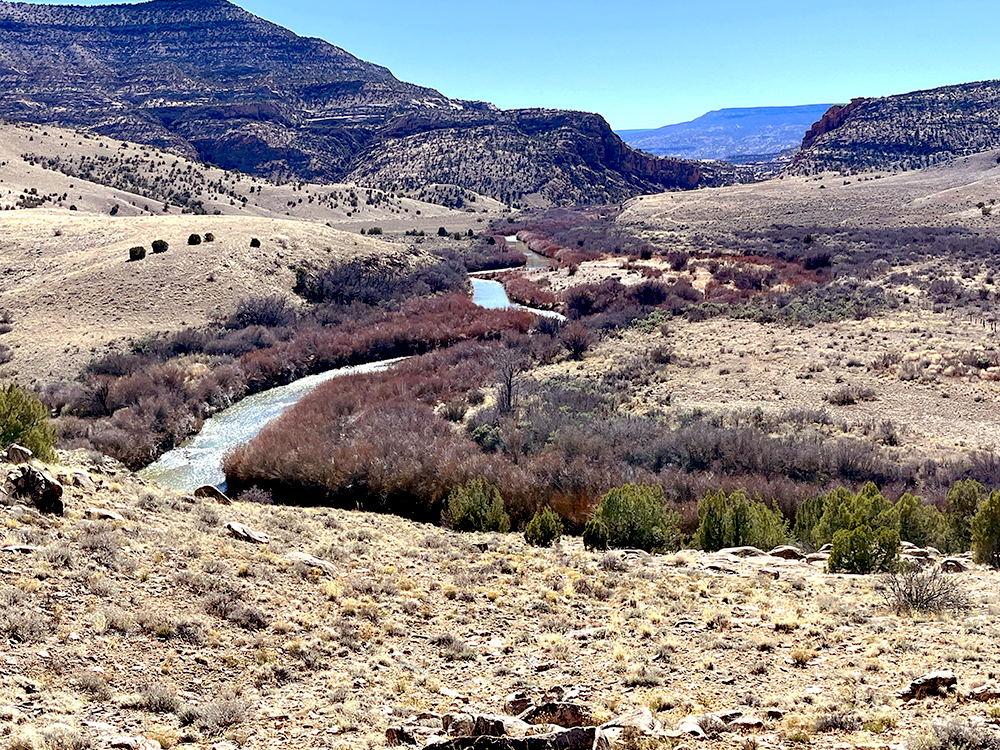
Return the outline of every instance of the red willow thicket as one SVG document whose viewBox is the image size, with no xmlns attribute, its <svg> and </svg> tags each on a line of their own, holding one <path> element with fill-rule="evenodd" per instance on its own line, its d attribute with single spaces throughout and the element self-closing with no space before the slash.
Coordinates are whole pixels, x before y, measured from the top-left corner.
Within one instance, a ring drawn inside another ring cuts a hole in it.
<svg viewBox="0 0 1000 750">
<path fill-rule="evenodd" d="M 622 482 L 653 476 L 622 474 L 618 462 L 597 464 L 582 457 L 568 459 L 563 454 L 549 453 L 520 457 L 484 452 L 465 430 L 447 421 L 434 406 L 460 396 L 474 401 L 474 393 L 495 380 L 495 365 L 515 350 L 518 356 L 529 356 L 527 337 L 504 342 L 463 344 L 407 361 L 384 373 L 353 376 L 325 383 L 268 426 L 255 439 L 227 454 L 223 464 L 231 494 L 256 486 L 270 491 L 277 502 L 308 505 L 329 505 L 393 513 L 423 521 L 438 522 L 446 496 L 460 484 L 481 476 L 500 488 L 515 523 L 524 521 L 547 504 L 572 523 L 583 523 L 602 492 Z"/>
<path fill-rule="evenodd" d="M 515 310 L 483 310 L 463 294 L 448 294 L 431 298 L 410 300 L 395 311 L 377 311 L 358 321 L 347 321 L 336 327 L 311 327 L 290 333 L 287 341 L 275 341 L 273 336 L 262 338 L 263 347 L 237 357 L 215 356 L 199 351 L 163 362 L 149 362 L 140 355 L 111 355 L 106 366 L 92 368 L 82 383 L 60 384 L 44 393 L 48 407 L 58 415 L 56 421 L 63 447 L 95 449 L 121 460 L 132 469 L 143 467 L 199 430 L 205 418 L 252 393 L 336 367 L 421 353 L 465 341 L 494 339 L 505 331 L 527 331 L 534 317 Z"/>
</svg>

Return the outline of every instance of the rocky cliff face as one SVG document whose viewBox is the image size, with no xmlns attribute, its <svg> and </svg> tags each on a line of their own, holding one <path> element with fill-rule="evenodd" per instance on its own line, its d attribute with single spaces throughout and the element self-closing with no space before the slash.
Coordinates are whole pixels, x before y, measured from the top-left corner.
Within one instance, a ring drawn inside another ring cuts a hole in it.
<svg viewBox="0 0 1000 750">
<path fill-rule="evenodd" d="M 986 81 L 951 86 L 875 99 L 855 99 L 848 106 L 831 108 L 806 135 L 802 148 L 791 168 L 793 172 L 808 173 L 826 170 L 911 169 L 923 167 L 955 157 L 981 152 L 1000 146 L 1000 81 Z"/>
<path fill-rule="evenodd" d="M 487 103 L 453 100 L 434 90 L 399 81 L 387 69 L 364 61 L 322 40 L 303 38 L 223 0 L 154 0 L 142 4 L 85 7 L 0 3 L 0 118 L 88 128 L 107 135 L 166 148 L 228 168 L 280 179 L 340 180 L 350 177 L 377 179 L 379 188 L 403 181 L 451 183 L 510 200 L 532 192 L 572 201 L 622 197 L 644 191 L 704 185 L 699 165 L 640 156 L 624 145 L 598 115 L 544 111 L 502 112 Z M 517 174 L 522 159 L 495 154 L 496 150 L 530 152 L 548 172 L 528 164 L 529 177 Z M 420 153 L 421 163 L 406 161 Z"/>
</svg>

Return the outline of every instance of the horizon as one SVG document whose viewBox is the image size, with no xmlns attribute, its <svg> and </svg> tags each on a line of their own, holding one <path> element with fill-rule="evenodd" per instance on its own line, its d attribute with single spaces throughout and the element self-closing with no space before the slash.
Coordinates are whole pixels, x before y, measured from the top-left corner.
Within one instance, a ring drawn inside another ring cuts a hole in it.
<svg viewBox="0 0 1000 750">
<path fill-rule="evenodd" d="M 541 107 L 600 113 L 617 130 L 643 130 L 686 122 L 721 109 L 797 106 L 810 102 L 845 103 L 856 97 L 877 97 L 997 78 L 988 24 L 969 24 L 966 19 L 988 11 L 986 2 L 967 3 L 961 13 L 929 3 L 889 2 L 878 7 L 852 0 L 835 8 L 799 8 L 786 1 L 770 0 L 749 8 L 733 0 L 725 0 L 706 10 L 640 1 L 631 13 L 608 14 L 599 4 L 550 3 L 545 6 L 516 0 L 504 10 L 505 17 L 522 19 L 515 35 L 501 27 L 495 39 L 473 31 L 496 28 L 498 14 L 436 0 L 417 6 L 394 0 L 376 0 L 375 5 L 341 7 L 334 18 L 317 0 L 243 0 L 235 4 L 300 36 L 320 38 L 362 59 L 389 68 L 399 80 L 437 89 L 450 98 L 489 101 L 504 109 Z M 816 54 L 824 39 L 837 46 L 834 54 Z M 78 5 L 113 5 L 99 0 L 81 0 Z M 739 62 L 723 53 L 739 49 Z M 372 33 L 372 18 L 379 18 L 378 32 Z"/>
</svg>

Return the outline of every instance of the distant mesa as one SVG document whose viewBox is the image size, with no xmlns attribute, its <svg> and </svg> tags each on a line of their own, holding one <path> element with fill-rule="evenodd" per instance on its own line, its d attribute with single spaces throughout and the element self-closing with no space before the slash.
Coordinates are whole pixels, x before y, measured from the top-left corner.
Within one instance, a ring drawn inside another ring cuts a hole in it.
<svg viewBox="0 0 1000 750">
<path fill-rule="evenodd" d="M 757 161 L 769 161 L 800 146 L 804 133 L 832 107 L 829 103 L 808 105 L 776 107 L 734 108 L 712 111 L 691 121 L 647 130 L 625 130 L 617 131 L 624 141 L 633 147 L 658 156 L 692 159 L 713 159 L 741 163 Z"/>
</svg>

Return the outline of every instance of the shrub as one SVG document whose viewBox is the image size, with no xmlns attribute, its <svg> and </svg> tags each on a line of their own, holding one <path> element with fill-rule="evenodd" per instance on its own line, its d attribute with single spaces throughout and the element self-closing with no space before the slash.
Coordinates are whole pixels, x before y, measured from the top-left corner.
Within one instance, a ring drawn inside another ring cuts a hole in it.
<svg viewBox="0 0 1000 750">
<path fill-rule="evenodd" d="M 141 246 L 137 246 L 129 249 L 129 261 L 138 261 L 144 259 L 146 255 L 146 249 Z"/>
<path fill-rule="evenodd" d="M 588 520 L 584 528 L 583 535 L 583 542 L 586 549 L 604 551 L 608 550 L 609 538 L 609 532 L 607 526 L 599 519 L 593 518 Z"/>
<path fill-rule="evenodd" d="M 604 524 L 608 533 L 608 545 L 612 547 L 633 547 L 651 551 L 659 551 L 679 548 L 681 515 L 676 511 L 669 509 L 661 486 L 628 484 L 611 490 L 602 497 L 593 518 Z"/>
<path fill-rule="evenodd" d="M 830 556 L 827 562 L 828 572 L 840 572 L 866 574 L 878 571 L 890 571 L 897 565 L 900 545 L 898 531 L 883 526 L 874 530 L 867 525 L 861 525 L 851 529 L 841 529 L 834 534 Z"/>
<path fill-rule="evenodd" d="M 37 397 L 12 383 L 0 388 L 0 448 L 5 449 L 14 442 L 29 449 L 38 458 L 43 461 L 50 461 L 54 459 L 53 447 L 57 438 L 55 431 L 49 423 L 47 410 Z"/>
<path fill-rule="evenodd" d="M 152 250 L 154 254 L 163 253 L 167 251 L 169 246 L 166 240 L 158 239 L 152 242 Z"/>
<path fill-rule="evenodd" d="M 889 526 L 898 532 L 899 524 L 898 517 L 893 511 L 893 506 L 881 494 L 875 484 L 869 482 L 855 495 L 845 488 L 837 488 L 826 495 L 823 499 L 823 513 L 818 523 L 813 530 L 813 537 L 819 546 L 833 541 L 834 536 L 838 530 L 850 530 L 863 525 L 873 528 Z"/>
<path fill-rule="evenodd" d="M 955 578 L 946 574 L 938 567 L 921 570 L 915 567 L 911 567 L 901 573 L 887 574 L 881 577 L 882 589 L 881 593 L 885 602 L 899 613 L 906 614 L 913 612 L 941 613 L 946 611 L 959 612 L 967 611 L 971 605 L 968 597 Z"/>
<path fill-rule="evenodd" d="M 438 236 L 442 237 L 446 237 L 450 235 L 449 234 L 448 230 L 444 227 L 440 227 L 437 232 Z"/>
<path fill-rule="evenodd" d="M 596 337 L 592 331 L 585 325 L 577 320 L 563 327 L 559 335 L 560 341 L 570 355 L 573 360 L 578 360 L 582 359 L 583 355 L 593 344 Z"/>
<path fill-rule="evenodd" d="M 986 499 L 982 501 L 970 524 L 973 556 L 976 562 L 986 564 L 996 568 L 1000 568 L 1000 490 L 990 494 Z"/>
<path fill-rule="evenodd" d="M 907 750 L 1000 750 L 1000 735 L 984 726 L 977 725 L 968 720 L 956 720 L 941 724 L 935 723 L 928 734 L 911 738 L 907 745 Z"/>
<path fill-rule="evenodd" d="M 816 549 L 823 545 L 816 540 L 815 531 L 824 512 L 825 498 L 822 496 L 806 499 L 796 512 L 793 536 L 807 549 Z"/>
<path fill-rule="evenodd" d="M 510 519 L 504 509 L 504 504 L 498 489 L 480 477 L 458 487 L 449 494 L 445 509 L 442 514 L 442 523 L 457 531 L 495 531 L 503 533 L 510 529 Z"/>
<path fill-rule="evenodd" d="M 250 247 L 253 248 L 257 248 L 261 247 L 261 243 L 259 239 L 255 237 L 250 239 Z"/>
<path fill-rule="evenodd" d="M 561 518 L 548 506 L 534 515 L 525 528 L 525 540 L 529 545 L 541 547 L 551 547 L 560 540 L 563 532 L 563 526 Z"/>
<path fill-rule="evenodd" d="M 206 233 L 204 236 L 204 241 L 207 242 L 213 242 L 215 238 L 213 233 Z"/>
<path fill-rule="evenodd" d="M 696 545 L 707 551 L 715 551 L 726 547 L 753 546 L 770 549 L 786 541 L 788 537 L 786 522 L 779 511 L 769 509 L 763 502 L 751 500 L 741 489 L 728 495 L 721 490 L 715 493 L 707 493 L 698 504 L 699 525 L 696 535 Z"/>
<path fill-rule="evenodd" d="M 966 479 L 954 483 L 947 494 L 946 503 L 946 516 L 951 537 L 950 546 L 956 550 L 970 550 L 972 539 L 971 522 L 982 500 L 986 494 L 986 487 L 974 479 Z"/>
<path fill-rule="evenodd" d="M 286 297 L 280 294 L 273 295 L 250 296 L 240 299 L 237 303 L 235 311 L 225 322 L 226 328 L 239 330 L 253 326 L 274 327 L 281 327 L 290 325 L 295 322 L 295 312 L 290 306 Z"/>
<path fill-rule="evenodd" d="M 939 549 L 947 547 L 949 537 L 947 523 L 944 515 L 934 506 L 924 504 L 920 498 L 909 493 L 906 493 L 899 498 L 894 507 L 895 514 L 899 520 L 899 531 L 901 540 L 910 542 L 921 547 L 931 546 Z"/>
<path fill-rule="evenodd" d="M 194 234 L 189 235 L 187 242 L 188 246 L 200 245 L 202 240 L 200 234 Z"/>
</svg>

